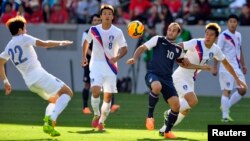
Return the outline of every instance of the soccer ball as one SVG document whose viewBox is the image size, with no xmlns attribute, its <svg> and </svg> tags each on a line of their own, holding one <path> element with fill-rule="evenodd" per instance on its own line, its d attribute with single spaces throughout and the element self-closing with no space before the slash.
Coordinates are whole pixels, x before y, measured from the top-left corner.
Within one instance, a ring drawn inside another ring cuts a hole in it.
<svg viewBox="0 0 250 141">
<path fill-rule="evenodd" d="M 136 20 L 135 21 L 131 21 L 128 25 L 127 27 L 128 33 L 129 36 L 133 38 L 138 38 L 142 36 L 144 32 L 144 26 L 140 21 Z"/>
</svg>

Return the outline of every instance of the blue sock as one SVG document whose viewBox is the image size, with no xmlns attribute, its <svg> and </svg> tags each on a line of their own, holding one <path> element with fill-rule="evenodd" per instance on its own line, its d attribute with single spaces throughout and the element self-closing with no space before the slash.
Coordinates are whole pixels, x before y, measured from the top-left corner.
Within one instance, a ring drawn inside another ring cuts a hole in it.
<svg viewBox="0 0 250 141">
<path fill-rule="evenodd" d="M 167 126 L 165 130 L 165 133 L 169 132 L 169 130 L 170 132 L 172 128 L 177 119 L 179 112 L 174 112 L 171 110 L 168 116 L 168 117 L 167 121 L 165 118 L 165 125 Z"/>
<path fill-rule="evenodd" d="M 155 94 L 151 91 L 150 90 L 149 97 L 149 101 L 148 114 L 148 118 L 152 118 L 153 117 L 153 113 L 156 105 L 159 100 L 159 99 L 158 95 Z"/>
<path fill-rule="evenodd" d="M 88 107 L 89 91 L 89 89 L 84 88 L 82 91 L 82 96 L 83 104 L 83 108 Z"/>
</svg>

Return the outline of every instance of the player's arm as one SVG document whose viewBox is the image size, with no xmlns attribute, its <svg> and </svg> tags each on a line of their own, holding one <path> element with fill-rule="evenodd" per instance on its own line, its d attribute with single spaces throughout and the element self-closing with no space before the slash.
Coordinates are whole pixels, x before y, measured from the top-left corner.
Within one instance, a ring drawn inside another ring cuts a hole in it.
<svg viewBox="0 0 250 141">
<path fill-rule="evenodd" d="M 35 45 L 40 47 L 47 48 L 51 48 L 61 46 L 67 46 L 73 43 L 73 41 L 64 40 L 62 41 L 46 40 L 47 41 L 40 40 L 36 40 L 36 41 Z"/>
<path fill-rule="evenodd" d="M 206 64 L 204 65 L 198 65 L 190 63 L 191 62 L 187 59 L 189 58 L 180 58 L 182 59 L 178 59 L 176 60 L 179 66 L 180 66 L 187 69 L 198 69 L 210 71 L 211 70 L 211 66 Z"/>
<path fill-rule="evenodd" d="M 137 49 L 136 49 L 132 58 L 128 59 L 126 63 L 128 64 L 132 64 L 136 63 L 136 61 L 141 55 L 141 54 L 147 50 L 149 49 L 144 45 L 139 46 Z"/>
<path fill-rule="evenodd" d="M 0 58 L 0 78 L 3 82 L 4 84 L 5 94 L 8 95 L 11 93 L 12 89 L 11 84 L 9 82 L 5 72 L 5 63 L 8 61 L 2 58 Z"/>
<path fill-rule="evenodd" d="M 117 62 L 119 60 L 124 56 L 127 54 L 128 50 L 126 46 L 122 47 L 121 47 L 118 52 L 118 55 L 117 56 L 110 59 L 110 62 L 113 64 Z"/>
<path fill-rule="evenodd" d="M 215 77 L 216 76 L 218 72 L 218 60 L 216 59 L 212 59 L 214 60 L 212 73 Z"/>
<path fill-rule="evenodd" d="M 232 75 L 236 82 L 238 86 L 243 87 L 247 89 L 247 85 L 241 80 L 239 78 L 231 65 L 226 58 L 222 60 L 222 63 L 228 72 Z"/>
<path fill-rule="evenodd" d="M 153 37 L 142 45 L 137 48 L 134 53 L 133 57 L 127 60 L 127 64 L 134 64 L 138 58 L 139 58 L 141 54 L 147 50 L 149 50 L 156 46 L 156 45 L 158 41 L 159 36 L 155 36 Z"/>
<path fill-rule="evenodd" d="M 246 74 L 247 72 L 247 66 L 246 66 L 243 54 L 242 48 L 240 49 L 241 53 L 240 62 L 241 64 L 243 73 Z"/>
<path fill-rule="evenodd" d="M 89 49 L 89 44 L 87 40 L 85 40 L 82 47 L 82 66 L 84 66 L 88 65 L 88 60 L 86 56 L 87 56 L 87 53 Z"/>
</svg>

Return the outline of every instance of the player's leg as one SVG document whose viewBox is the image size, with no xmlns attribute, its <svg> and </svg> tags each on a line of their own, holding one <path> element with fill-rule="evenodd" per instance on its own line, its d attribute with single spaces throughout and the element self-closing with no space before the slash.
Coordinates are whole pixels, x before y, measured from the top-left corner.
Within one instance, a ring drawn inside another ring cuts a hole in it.
<svg viewBox="0 0 250 141">
<path fill-rule="evenodd" d="M 155 75 L 151 73 L 147 73 L 149 74 L 146 74 L 145 79 L 147 85 L 150 89 L 148 101 L 149 102 L 148 109 L 148 115 L 146 119 L 146 128 L 149 130 L 154 130 L 154 119 L 153 114 L 155 107 L 159 100 L 159 95 L 161 92 L 162 86 L 158 77 Z"/>
<path fill-rule="evenodd" d="M 165 138 L 176 138 L 176 137 L 171 131 L 172 128 L 177 119 L 179 113 L 180 105 L 179 99 L 176 91 L 172 83 L 172 87 L 167 85 L 163 85 L 162 91 L 163 97 L 167 103 L 168 103 L 170 107 L 170 111 L 168 115 L 167 119 L 165 119 L 165 123 L 166 127 L 165 132 L 164 134 Z"/>
<path fill-rule="evenodd" d="M 84 86 L 82 92 L 82 98 L 83 104 L 82 108 L 83 106 L 82 112 L 85 114 L 90 114 L 92 113 L 89 107 L 88 106 L 88 102 L 90 90 L 90 79 L 89 75 L 90 71 L 89 70 L 89 66 L 85 66 L 87 67 L 84 67 L 84 78 L 83 76 Z"/>
<path fill-rule="evenodd" d="M 52 136 L 58 136 L 61 134 L 54 129 L 56 123 L 56 119 L 65 108 L 73 95 L 72 90 L 60 80 L 54 77 L 53 75 L 46 73 L 40 80 L 33 84 L 29 87 L 31 91 L 35 92 L 40 96 L 46 100 L 50 101 L 51 102 L 55 101 L 55 104 L 49 104 L 46 109 L 46 114 L 44 120 L 45 124 L 44 125 L 44 132 L 48 133 Z M 57 98 L 58 95 L 58 100 Z"/>
<path fill-rule="evenodd" d="M 220 72 L 219 75 L 219 80 L 221 89 L 223 92 L 221 98 L 221 104 L 220 108 L 222 113 L 222 117 L 221 121 L 223 122 L 227 122 L 232 121 L 231 117 L 229 115 L 229 110 L 230 106 L 229 99 L 231 91 L 233 88 L 234 84 L 234 80 L 232 76 L 228 73 L 224 72 Z"/>
<path fill-rule="evenodd" d="M 240 101 L 245 94 L 246 94 L 247 90 L 246 88 L 240 88 L 237 86 L 236 86 L 237 90 L 232 94 L 229 100 L 229 108 L 230 108 L 235 104 Z M 245 77 L 243 73 L 242 73 L 239 69 L 238 76 L 242 81 L 246 82 L 245 79 Z M 236 85 L 236 83 L 234 84 Z"/>
<path fill-rule="evenodd" d="M 116 104 L 115 103 L 115 97 L 116 96 L 112 95 L 111 104 L 111 113 L 118 111 L 120 107 L 120 105 Z"/>
<path fill-rule="evenodd" d="M 94 116 L 92 120 L 92 127 L 97 127 L 98 125 L 98 124 L 100 117 L 101 113 L 100 115 L 100 107 L 99 109 L 100 101 L 100 92 L 104 81 L 104 77 L 102 75 L 100 71 L 96 70 L 92 69 L 94 70 L 91 70 L 90 74 L 91 90 L 92 94 L 91 99 L 91 104 L 94 114 Z"/>
<path fill-rule="evenodd" d="M 107 73 L 104 79 L 103 88 L 104 94 L 103 103 L 101 109 L 101 116 L 99 120 L 98 129 L 99 131 L 103 131 L 104 129 L 104 124 L 110 112 L 111 108 L 111 101 L 113 93 L 117 93 L 117 89 L 116 84 L 117 80 L 117 76 L 112 73 L 113 74 L 107 75 Z"/>
</svg>

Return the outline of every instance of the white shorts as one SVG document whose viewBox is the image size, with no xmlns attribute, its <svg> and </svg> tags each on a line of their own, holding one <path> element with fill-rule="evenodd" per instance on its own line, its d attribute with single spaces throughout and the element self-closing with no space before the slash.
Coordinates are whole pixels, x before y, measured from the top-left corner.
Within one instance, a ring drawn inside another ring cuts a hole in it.
<svg viewBox="0 0 250 141">
<path fill-rule="evenodd" d="M 182 98 L 186 95 L 185 94 L 189 93 L 190 92 L 194 92 L 194 81 L 192 79 L 181 77 L 177 75 L 173 75 L 173 79 L 174 85 L 175 87 L 179 97 Z"/>
<path fill-rule="evenodd" d="M 226 72 L 222 71 L 224 72 L 219 72 L 219 81 L 221 89 L 222 90 L 233 90 L 234 88 L 238 88 L 239 86 L 238 87 L 233 77 L 229 72 Z M 238 71 L 240 70 L 236 71 L 235 71 L 239 78 L 244 82 L 245 82 L 245 77 L 243 73 L 241 72 L 243 71 Z"/>
<path fill-rule="evenodd" d="M 64 82 L 63 82 L 59 79 L 48 73 L 45 73 L 39 80 L 27 87 L 33 92 L 36 93 L 44 99 L 47 100 L 52 96 L 56 95 L 59 90 L 65 85 Z"/>
<path fill-rule="evenodd" d="M 106 72 L 101 69 L 96 68 L 95 70 L 95 68 L 91 68 L 90 73 L 90 79 L 91 87 L 94 86 L 98 86 L 102 87 L 103 91 L 104 92 L 111 93 L 115 93 L 119 92 L 117 90 L 117 76 L 112 72 L 106 73 L 108 72 Z"/>
</svg>

